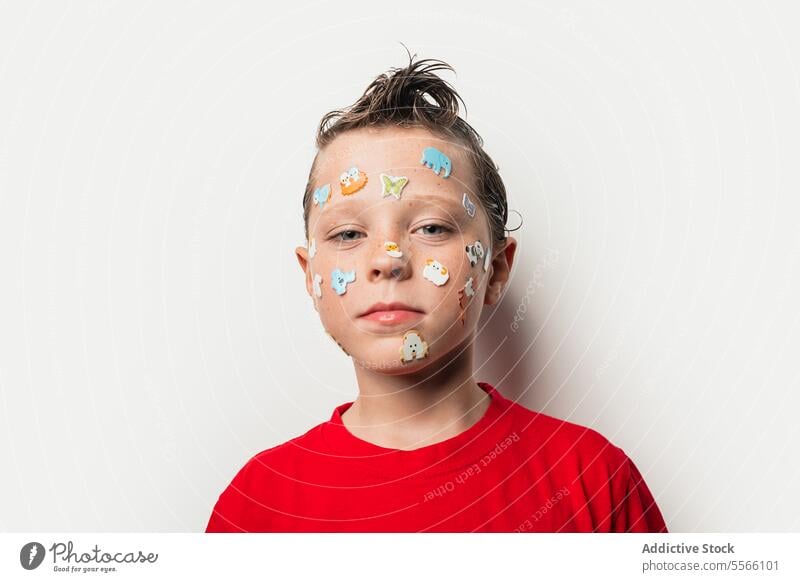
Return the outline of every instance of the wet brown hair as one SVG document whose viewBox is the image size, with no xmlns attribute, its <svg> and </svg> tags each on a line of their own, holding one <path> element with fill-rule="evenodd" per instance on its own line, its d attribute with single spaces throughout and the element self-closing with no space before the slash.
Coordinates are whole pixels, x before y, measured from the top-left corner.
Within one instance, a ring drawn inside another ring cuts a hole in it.
<svg viewBox="0 0 800 582">
<path fill-rule="evenodd" d="M 453 140 L 461 145 L 474 171 L 476 189 L 473 193 L 487 213 L 493 242 L 492 248 L 501 248 L 505 243 L 508 213 L 506 190 L 495 164 L 483 148 L 483 138 L 459 114 L 459 102 L 466 107 L 460 96 L 450 84 L 435 73 L 442 70 L 456 71 L 448 64 L 436 59 L 416 60 L 409 52 L 409 64 L 402 68 L 393 68 L 377 77 L 366 89 L 361 97 L 351 106 L 327 113 L 320 121 L 316 137 L 317 154 L 311 168 L 303 199 L 305 234 L 308 239 L 308 220 L 312 203 L 317 159 L 320 152 L 338 136 L 345 131 L 362 128 L 378 128 L 388 126 L 423 127 L 444 138 Z"/>
</svg>

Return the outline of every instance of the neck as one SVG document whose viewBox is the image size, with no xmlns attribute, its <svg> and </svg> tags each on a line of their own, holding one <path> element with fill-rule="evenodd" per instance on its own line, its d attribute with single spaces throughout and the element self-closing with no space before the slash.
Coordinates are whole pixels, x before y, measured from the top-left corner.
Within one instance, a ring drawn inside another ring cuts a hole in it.
<svg viewBox="0 0 800 582">
<path fill-rule="evenodd" d="M 389 448 L 413 449 L 445 440 L 462 432 L 477 422 L 488 408 L 490 398 L 474 379 L 472 368 L 473 354 L 472 337 L 450 353 L 443 356 L 435 363 L 416 373 L 399 375 L 383 374 L 366 366 L 356 364 L 356 375 L 359 387 L 359 396 L 342 416 L 343 422 L 350 431 L 361 439 Z"/>
</svg>

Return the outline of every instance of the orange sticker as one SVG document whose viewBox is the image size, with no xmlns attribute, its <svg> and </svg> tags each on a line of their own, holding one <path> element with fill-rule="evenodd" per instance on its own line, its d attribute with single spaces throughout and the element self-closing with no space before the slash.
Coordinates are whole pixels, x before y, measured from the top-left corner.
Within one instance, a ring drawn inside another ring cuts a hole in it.
<svg viewBox="0 0 800 582">
<path fill-rule="evenodd" d="M 471 298 L 476 294 L 473 285 L 473 278 L 469 277 L 464 286 L 458 293 L 458 300 L 460 308 L 460 312 L 462 325 L 465 325 L 465 318 L 466 310 Z"/>
<path fill-rule="evenodd" d="M 343 195 L 350 195 L 356 192 L 365 186 L 367 182 L 367 174 L 357 169 L 357 167 L 353 166 L 348 171 L 344 172 L 340 175 L 340 181 L 341 191 Z"/>
</svg>

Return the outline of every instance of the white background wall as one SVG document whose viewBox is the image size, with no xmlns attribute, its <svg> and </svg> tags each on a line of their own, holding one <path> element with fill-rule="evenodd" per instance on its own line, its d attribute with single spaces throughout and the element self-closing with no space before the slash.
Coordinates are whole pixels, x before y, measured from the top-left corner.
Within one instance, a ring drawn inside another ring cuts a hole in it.
<svg viewBox="0 0 800 582">
<path fill-rule="evenodd" d="M 301 201 L 320 115 L 352 102 L 376 74 L 407 61 L 400 40 L 421 56 L 447 60 L 458 70 L 453 80 L 508 185 L 511 207 L 524 216 L 517 267 L 504 302 L 486 320 L 478 341 L 478 376 L 529 407 L 597 429 L 629 454 L 643 473 L 672 531 L 798 531 L 798 354 L 800 94 L 798 6 L 785 2 L 540 2 L 530 5 L 438 0 L 434 3 L 290 2 L 279 13 L 261 3 L 13 2 L 0 6 L 0 360 L 0 530 L 201 531 L 220 492 L 249 457 L 328 419 L 334 406 L 356 398 L 353 367 L 324 332 L 307 297 L 292 249 L 303 242 Z M 523 319 L 517 332 L 509 327 L 518 308 Z"/>
</svg>

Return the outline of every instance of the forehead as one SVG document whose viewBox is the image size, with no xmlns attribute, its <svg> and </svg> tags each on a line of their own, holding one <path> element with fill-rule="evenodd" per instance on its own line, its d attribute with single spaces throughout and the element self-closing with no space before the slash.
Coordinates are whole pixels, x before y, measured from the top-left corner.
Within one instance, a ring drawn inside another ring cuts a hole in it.
<svg viewBox="0 0 800 582">
<path fill-rule="evenodd" d="M 471 198 L 475 200 L 474 186 L 475 180 L 467 150 L 459 142 L 436 134 L 424 128 L 405 128 L 391 126 L 378 128 L 363 128 L 345 131 L 319 152 L 315 166 L 313 188 L 330 183 L 332 195 L 323 213 L 313 204 L 311 210 L 314 224 L 321 219 L 332 220 L 343 212 L 348 213 L 370 207 L 381 200 L 381 173 L 407 177 L 409 181 L 402 194 L 403 204 L 392 205 L 398 209 L 422 202 L 453 208 L 454 204 L 461 205 L 463 192 L 468 192 Z M 452 170 L 448 178 L 443 178 L 444 170 L 439 175 L 422 163 L 422 151 L 428 147 L 434 147 L 443 153 L 451 160 Z M 350 196 L 341 196 L 339 188 L 339 177 L 353 167 L 367 174 L 367 183 L 363 189 Z"/>
<path fill-rule="evenodd" d="M 365 156 L 374 160 L 387 159 L 403 160 L 409 153 L 419 155 L 424 147 L 433 146 L 447 154 L 456 157 L 460 156 L 458 150 L 463 148 L 454 140 L 435 133 L 425 128 L 415 127 L 384 126 L 371 128 L 360 128 L 346 131 L 339 135 L 323 149 L 320 157 L 332 161 L 339 161 L 349 158 L 354 155 Z"/>
</svg>

